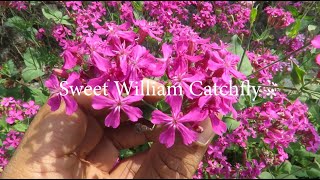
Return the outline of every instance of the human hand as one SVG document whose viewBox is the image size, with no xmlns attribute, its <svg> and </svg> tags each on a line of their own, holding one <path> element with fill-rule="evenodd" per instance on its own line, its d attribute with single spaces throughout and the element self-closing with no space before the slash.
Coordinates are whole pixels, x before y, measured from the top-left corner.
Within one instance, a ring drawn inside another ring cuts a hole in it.
<svg viewBox="0 0 320 180">
<path fill-rule="evenodd" d="M 161 127 L 157 127 L 152 131 L 137 132 L 133 122 L 127 121 L 123 118 L 119 128 L 115 129 L 105 127 L 102 121 L 107 113 L 106 110 L 94 110 L 91 106 L 91 97 L 83 95 L 75 97 L 79 105 L 78 110 L 70 116 L 65 114 L 65 106 L 63 102 L 57 111 L 51 112 L 50 108 L 47 104 L 43 106 L 32 122 L 16 152 L 2 174 L 2 178 L 191 178 L 195 172 L 213 136 L 210 119 L 203 121 L 201 125 L 205 128 L 196 142 L 189 146 L 184 145 L 178 136 L 174 146 L 168 149 L 163 145 L 158 142 Z M 151 147 L 148 151 L 140 153 L 116 163 L 118 159 L 120 150 L 135 147 L 146 143 L 147 142 L 153 142 Z M 145 101 L 153 103 L 161 99 L 163 97 L 145 97 Z M 149 81 L 145 79 L 144 82 Z"/>
</svg>

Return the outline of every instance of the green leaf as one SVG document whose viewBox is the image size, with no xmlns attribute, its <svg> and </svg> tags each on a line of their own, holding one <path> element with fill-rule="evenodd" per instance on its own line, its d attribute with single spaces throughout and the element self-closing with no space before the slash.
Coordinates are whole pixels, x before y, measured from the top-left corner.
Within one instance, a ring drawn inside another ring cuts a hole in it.
<svg viewBox="0 0 320 180">
<path fill-rule="evenodd" d="M 291 38 L 295 38 L 297 35 L 301 27 L 301 19 L 296 19 L 296 20 L 295 22 L 289 30 L 290 31 L 286 31 L 286 35 L 290 37 Z"/>
<path fill-rule="evenodd" d="M 259 176 L 260 179 L 275 179 L 273 175 L 271 173 L 267 172 L 262 172 Z"/>
<path fill-rule="evenodd" d="M 264 30 L 260 36 L 259 34 L 257 39 L 254 39 L 258 41 L 263 41 L 269 37 L 270 33 L 270 29 L 271 31 L 270 27 L 269 29 L 266 29 L 265 32 Z"/>
<path fill-rule="evenodd" d="M 276 179 L 297 179 L 294 175 L 290 174 L 281 174 L 277 176 Z"/>
<path fill-rule="evenodd" d="M 18 71 L 15 65 L 14 64 L 14 63 L 11 59 L 9 60 L 3 64 L 1 71 L 0 69 L 0 74 L 4 74 L 10 77 L 11 77 L 17 74 L 18 72 Z"/>
<path fill-rule="evenodd" d="M 300 68 L 294 63 L 293 64 L 293 69 L 291 73 L 291 77 L 294 85 L 299 89 L 302 85 L 304 81 L 304 79 L 305 71 Z"/>
<path fill-rule="evenodd" d="M 30 68 L 29 67 L 25 68 L 22 72 L 22 78 L 23 78 L 25 82 L 29 82 L 32 81 L 32 80 L 44 75 L 44 72 L 42 70 L 38 69 Z"/>
<path fill-rule="evenodd" d="M 286 7 L 291 13 L 294 17 L 300 16 L 299 15 L 299 13 L 296 7 L 292 6 L 286 6 Z"/>
<path fill-rule="evenodd" d="M 28 129 L 28 125 L 27 125 L 23 123 L 17 123 L 19 124 L 15 124 L 13 127 L 16 131 L 23 132 L 24 132 Z"/>
<path fill-rule="evenodd" d="M 133 12 L 136 19 L 142 19 L 143 13 L 142 15 L 143 7 L 143 2 L 141 1 L 133 1 L 132 4 L 134 10 Z"/>
<path fill-rule="evenodd" d="M 50 6 L 52 7 L 42 7 L 42 12 L 44 16 L 48 19 L 52 19 L 55 23 L 58 23 L 68 25 L 73 25 L 69 22 L 67 21 L 71 18 L 67 15 L 65 15 L 63 16 L 62 12 L 58 10 L 55 6 Z"/>
<path fill-rule="evenodd" d="M 257 14 L 257 6 L 256 8 L 252 8 L 251 10 L 250 17 L 250 27 L 252 27 L 255 20 L 256 20 Z"/>
<path fill-rule="evenodd" d="M 48 98 L 48 96 L 47 96 L 39 89 L 33 88 L 29 88 L 31 91 L 32 96 L 36 103 L 37 104 L 42 105 L 46 103 Z"/>
<path fill-rule="evenodd" d="M 6 121 L 6 120 L 5 116 L 1 116 L 3 117 L 0 119 L 0 129 L 2 129 L 6 131 L 9 131 L 10 126 L 9 125 Z"/>
<path fill-rule="evenodd" d="M 43 75 L 44 75 L 44 73 L 39 62 L 37 58 L 37 54 L 35 53 L 33 48 L 28 48 L 26 52 L 23 56 L 24 62 L 26 66 L 26 67 L 22 72 L 22 76 L 25 82 L 30 82 L 30 81 L 39 77 Z"/>
<path fill-rule="evenodd" d="M 244 52 L 244 50 L 241 46 L 241 43 L 239 42 L 238 37 L 239 36 L 235 35 L 231 38 L 231 47 L 230 45 L 229 50 L 233 53 L 239 56 L 241 59 Z M 241 67 L 240 67 L 239 71 L 246 75 L 250 75 L 252 72 L 253 68 L 246 54 L 244 54 L 244 55 Z"/>
<path fill-rule="evenodd" d="M 8 18 L 8 19 L 4 24 L 7 26 L 16 28 L 21 29 L 23 29 L 27 27 L 27 22 L 26 24 L 25 20 L 18 16 L 14 16 L 10 18 Z"/>
<path fill-rule="evenodd" d="M 287 159 L 280 167 L 279 171 L 281 172 L 290 174 L 291 173 L 292 165 Z"/>
<path fill-rule="evenodd" d="M 232 118 L 232 117 L 227 116 L 223 118 L 226 124 L 229 131 L 232 131 L 239 127 L 240 123 L 240 122 Z"/>
<path fill-rule="evenodd" d="M 303 178 L 304 177 L 308 177 L 308 174 L 307 174 L 305 169 L 302 167 L 298 167 L 300 166 L 293 165 L 292 168 L 292 174 L 296 176 L 297 177 Z"/>
<path fill-rule="evenodd" d="M 307 170 L 306 171 L 306 172 L 310 178 L 320 178 L 320 170 L 319 169 L 311 168 Z"/>
<path fill-rule="evenodd" d="M 43 15 L 48 19 L 53 19 L 55 22 L 60 21 L 58 20 L 62 18 L 62 13 L 55 8 L 53 8 L 43 7 L 42 10 Z"/>
</svg>

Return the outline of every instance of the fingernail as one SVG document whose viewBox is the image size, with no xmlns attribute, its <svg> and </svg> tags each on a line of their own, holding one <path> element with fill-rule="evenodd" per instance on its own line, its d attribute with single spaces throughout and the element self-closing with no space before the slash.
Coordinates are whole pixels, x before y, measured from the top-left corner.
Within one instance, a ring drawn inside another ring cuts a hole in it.
<svg viewBox="0 0 320 180">
<path fill-rule="evenodd" d="M 208 145 L 211 141 L 215 134 L 214 133 L 212 129 L 212 127 L 210 119 L 207 119 L 203 121 L 198 125 L 202 127 L 203 127 L 203 131 L 200 133 L 199 134 L 197 140 L 195 142 L 197 145 L 204 146 Z"/>
</svg>

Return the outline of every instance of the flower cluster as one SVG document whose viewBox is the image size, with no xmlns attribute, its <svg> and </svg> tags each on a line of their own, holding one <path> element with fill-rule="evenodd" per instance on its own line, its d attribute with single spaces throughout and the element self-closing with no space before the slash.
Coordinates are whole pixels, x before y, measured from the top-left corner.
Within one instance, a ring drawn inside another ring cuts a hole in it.
<svg viewBox="0 0 320 180">
<path fill-rule="evenodd" d="M 12 154 L 12 153 L 18 146 L 19 145 L 23 135 L 24 134 L 19 132 L 12 130 L 6 134 L 6 138 L 3 140 L 2 144 L 3 144 L 0 148 L 0 175 L 1 173 L 1 172 L 8 163 L 9 160 Z"/>
<path fill-rule="evenodd" d="M 220 12 L 216 19 L 223 29 L 227 30 L 229 34 L 239 34 L 248 35 L 250 31 L 249 32 L 248 26 L 247 26 L 250 19 L 251 7 L 246 4 L 242 3 L 233 3 L 225 1 L 224 2 L 216 1 L 218 2 L 213 2 L 216 7 L 216 11 Z"/>
<path fill-rule="evenodd" d="M 26 1 L 11 1 L 9 4 L 9 6 L 18 10 L 18 11 L 25 10 L 29 7 L 27 7 L 28 5 Z"/>
<path fill-rule="evenodd" d="M 265 8 L 265 11 L 268 16 L 268 24 L 277 29 L 281 29 L 287 27 L 295 21 L 290 12 L 286 12 L 283 8 L 271 7 L 270 6 Z"/>
<path fill-rule="evenodd" d="M 194 93 L 200 90 L 205 86 L 215 84 L 230 86 L 229 82 L 233 77 L 244 80 L 245 76 L 236 69 L 236 65 L 240 61 L 240 57 L 228 51 L 226 44 L 211 43 L 210 38 L 204 39 L 191 29 L 185 26 L 177 27 L 173 31 L 169 29 L 164 29 L 174 35 L 171 44 L 164 43 L 161 47 L 161 51 L 152 52 L 142 45 L 147 35 L 161 43 L 162 30 L 158 23 L 133 19 L 133 25 L 128 22 L 118 25 L 113 22 L 105 22 L 101 25 L 101 17 L 106 12 L 100 3 L 92 3 L 86 8 L 79 9 L 73 13 L 77 14 L 76 19 L 77 25 L 75 34 L 81 34 L 80 38 L 70 38 L 66 39 L 66 35 L 71 35 L 71 31 L 61 24 L 56 26 L 53 34 L 65 51 L 60 55 L 65 59 L 62 71 L 70 70 L 76 66 L 81 66 L 79 73 L 74 72 L 70 74 L 67 80 L 69 86 L 78 86 L 85 84 L 92 86 L 101 85 L 107 82 L 120 81 L 118 82 L 140 81 L 144 78 L 152 78 L 165 76 L 169 78 L 165 85 L 171 84 L 182 87 L 185 101 L 186 99 L 193 107 L 185 110 L 185 114 L 202 114 L 203 118 L 196 120 L 192 118 L 182 120 L 187 126 L 174 124 L 182 118 L 174 109 L 179 104 L 171 104 L 173 119 L 166 121 L 159 120 L 159 112 L 154 112 L 152 121 L 156 124 L 167 124 L 168 130 L 160 137 L 160 141 L 169 147 L 173 145 L 173 135 L 176 128 L 180 131 L 185 143 L 190 144 L 195 140 L 196 134 L 187 129 L 207 117 L 211 119 L 213 126 L 213 131 L 221 136 L 226 130 L 226 124 L 217 117 L 218 113 L 225 115 L 232 112 L 235 117 L 236 113 L 232 105 L 237 101 L 237 97 L 228 97 L 222 96 L 216 97 L 202 96 L 196 97 L 190 93 L 189 86 L 194 81 L 199 81 L 203 84 L 193 88 Z M 107 108 L 111 111 L 105 119 L 105 125 L 116 128 L 120 122 L 120 111 L 125 112 L 131 121 L 136 121 L 143 116 L 140 109 L 129 105 L 140 100 L 144 97 L 130 96 L 124 98 L 117 95 L 110 84 L 108 91 L 112 94 L 107 97 L 94 97 L 93 108 L 98 109 Z M 66 104 L 66 113 L 71 114 L 78 108 L 74 99 L 70 95 L 62 96 L 58 94 L 63 90 L 59 87 L 58 78 L 52 74 L 46 84 L 52 94 L 48 103 L 53 111 L 58 109 L 62 98 Z M 94 18 L 84 15 L 93 13 L 93 7 L 96 7 Z M 139 28 L 137 32 L 133 31 L 133 27 Z M 153 53 L 159 55 L 154 57 Z"/>
<path fill-rule="evenodd" d="M 4 97 L 0 102 L 0 117 L 6 116 L 6 122 L 9 124 L 13 124 L 17 121 L 22 121 L 27 118 L 32 118 L 37 112 L 39 108 L 39 106 L 35 104 L 35 102 L 31 100 L 32 101 L 24 102 L 20 101 L 22 100 L 16 100 L 12 97 Z"/>
<path fill-rule="evenodd" d="M 211 175 L 222 178 L 257 178 L 264 168 L 274 165 L 279 165 L 289 158 L 285 150 L 291 143 L 300 143 L 305 146 L 308 151 L 316 152 L 320 146 L 320 137 L 313 126 L 308 120 L 307 114 L 308 110 L 307 106 L 298 100 L 292 102 L 287 99 L 285 94 L 280 93 L 271 101 L 265 103 L 261 106 L 256 106 L 245 109 L 239 115 L 240 126 L 231 133 L 219 138 L 211 144 L 203 161 L 209 165 L 205 168 L 200 164 L 198 172 L 194 178 L 204 178 L 204 171 Z M 238 147 L 241 153 L 236 164 L 231 164 L 227 158 L 228 149 Z M 255 148 L 254 153 L 249 156 L 253 157 L 250 161 L 247 159 L 250 148 Z M 261 144 L 256 144 L 256 142 L 263 142 L 263 148 L 258 148 Z"/>
<path fill-rule="evenodd" d="M 269 81 L 273 79 L 273 75 L 280 71 L 289 70 L 291 67 L 290 61 L 280 62 L 276 62 L 280 59 L 277 55 L 273 55 L 270 50 L 266 50 L 262 52 L 258 50 L 254 51 L 256 52 L 249 52 L 249 51 L 246 53 L 254 69 L 258 70 L 263 69 L 255 76 L 257 77 L 259 82 L 264 84 L 266 85 L 270 85 Z M 271 63 L 272 65 L 267 68 L 264 68 Z"/>
<path fill-rule="evenodd" d="M 279 42 L 285 49 L 285 53 L 286 55 L 290 54 L 295 51 L 296 51 L 302 47 L 303 47 L 305 42 L 305 38 L 304 34 L 299 34 L 294 38 L 290 38 L 286 36 L 279 38 Z M 306 50 L 305 48 L 304 50 Z"/>
</svg>

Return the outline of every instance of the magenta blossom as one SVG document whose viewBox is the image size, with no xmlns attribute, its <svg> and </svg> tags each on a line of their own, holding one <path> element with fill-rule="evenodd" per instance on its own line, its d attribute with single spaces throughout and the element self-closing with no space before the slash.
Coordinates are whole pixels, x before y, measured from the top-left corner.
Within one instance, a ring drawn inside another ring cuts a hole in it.
<svg viewBox="0 0 320 180">
<path fill-rule="evenodd" d="M 131 106 L 129 105 L 133 103 L 140 101 L 143 97 L 144 96 L 128 95 L 127 97 L 123 98 L 119 93 L 116 87 L 115 83 L 109 83 L 108 88 L 108 97 L 106 97 L 102 95 L 98 96 L 94 96 L 93 100 L 92 101 L 92 107 L 95 109 L 99 110 L 104 108 L 108 108 L 111 112 L 106 116 L 105 121 L 105 125 L 108 127 L 112 126 L 110 127 L 117 128 L 120 124 L 120 114 L 121 110 L 127 115 L 130 120 L 134 122 L 138 121 L 138 119 L 142 117 L 142 112 L 139 108 Z"/>
<path fill-rule="evenodd" d="M 161 134 L 159 138 L 161 143 L 164 144 L 167 148 L 171 147 L 174 143 L 175 139 L 175 132 L 177 129 L 180 133 L 183 140 L 184 144 L 188 145 L 195 141 L 197 137 L 197 133 L 187 127 L 186 127 L 184 123 L 190 123 L 203 121 L 206 118 L 207 114 L 200 111 L 200 109 L 196 108 L 195 108 L 190 111 L 185 115 L 183 115 L 181 111 L 182 101 L 182 97 L 178 96 L 167 96 L 166 100 L 165 100 L 171 107 L 171 112 L 172 116 L 169 116 L 158 110 L 153 111 L 152 116 L 152 123 L 157 125 L 162 124 L 164 124 L 166 128 L 168 129 L 161 133 Z"/>
<path fill-rule="evenodd" d="M 25 109 L 26 107 L 25 114 L 31 116 L 36 114 L 39 109 L 39 106 L 35 104 L 35 103 L 34 101 L 29 101 L 29 102 L 22 104 L 24 105 L 22 105 Z"/>
<path fill-rule="evenodd" d="M 21 120 L 25 119 L 23 117 L 23 112 L 20 110 L 9 110 L 9 113 L 7 119 L 6 117 L 6 121 L 8 124 L 12 124 L 17 120 L 23 121 Z"/>
<path fill-rule="evenodd" d="M 320 35 L 317 35 L 311 42 L 311 43 L 315 49 L 316 48 L 319 49 L 320 47 Z M 319 53 L 316 57 L 316 62 L 319 66 L 320 64 L 320 55 Z"/>
<path fill-rule="evenodd" d="M 45 32 L 44 28 L 40 28 L 37 32 L 36 34 L 36 38 L 39 40 L 41 40 L 43 37 L 45 33 Z"/>
<path fill-rule="evenodd" d="M 77 87 L 81 85 L 81 83 L 79 79 L 79 74 L 72 72 L 74 73 L 70 74 L 68 79 L 67 79 L 66 83 L 63 84 L 64 87 L 68 89 L 68 95 L 60 86 L 60 84 L 58 79 L 55 75 L 51 75 L 49 79 L 45 82 L 46 87 L 48 87 L 51 93 L 51 97 L 48 101 L 48 105 L 50 106 L 52 111 L 57 111 L 55 110 L 59 109 L 61 103 L 61 99 L 63 99 L 66 105 L 66 115 L 70 115 L 76 111 L 78 106 L 77 103 L 70 93 L 70 87 L 76 88 Z"/>
<path fill-rule="evenodd" d="M 161 36 L 163 34 L 162 27 L 163 26 L 158 26 L 156 22 L 149 22 L 145 20 L 137 20 L 133 22 L 135 23 L 134 24 L 140 28 L 139 31 L 139 35 L 140 35 L 139 39 L 139 43 L 143 42 L 143 41 L 148 34 L 150 37 L 155 39 L 160 42 L 163 40 L 157 36 Z"/>
<path fill-rule="evenodd" d="M 312 44 L 314 48 L 320 48 L 320 35 L 318 35 L 315 37 L 314 38 L 311 42 L 311 44 Z"/>
<path fill-rule="evenodd" d="M 14 101 L 13 97 L 7 97 L 9 98 L 4 97 L 1 102 L 1 105 L 5 107 L 8 107 L 10 103 L 15 103 L 15 99 Z"/>
<path fill-rule="evenodd" d="M 223 57 L 221 57 L 219 53 L 217 51 L 213 51 L 215 52 L 212 52 L 212 60 L 209 60 L 208 64 L 208 68 L 216 73 L 221 74 L 223 80 L 228 83 L 231 79 L 230 75 L 232 75 L 236 78 L 243 80 L 246 79 L 245 75 L 235 69 L 237 64 L 239 61 L 239 56 L 231 54 L 227 54 Z"/>
</svg>

